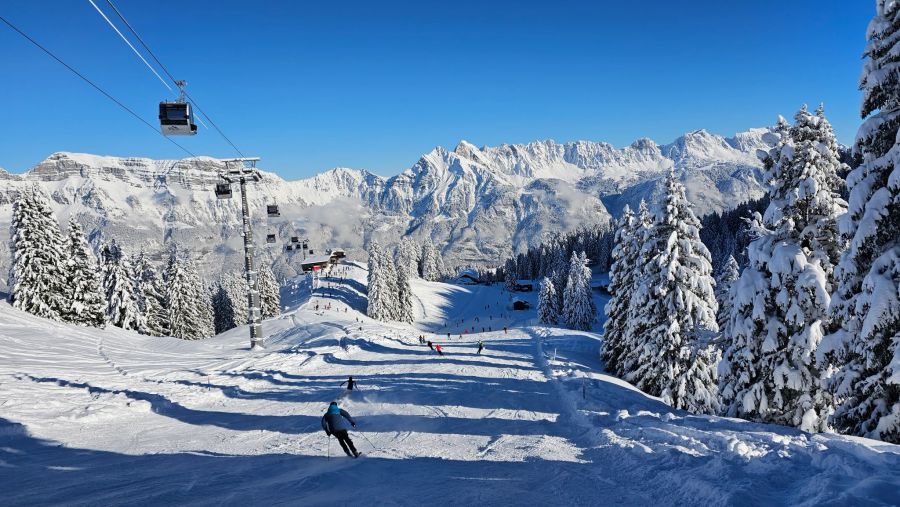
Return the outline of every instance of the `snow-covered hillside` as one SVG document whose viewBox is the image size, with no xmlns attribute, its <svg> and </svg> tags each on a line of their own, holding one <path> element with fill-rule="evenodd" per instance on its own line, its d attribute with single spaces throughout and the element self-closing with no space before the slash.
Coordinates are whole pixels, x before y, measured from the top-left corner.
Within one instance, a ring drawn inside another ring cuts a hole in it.
<svg viewBox="0 0 900 507">
<path fill-rule="evenodd" d="M 100 331 L 43 321 L 5 306 L 0 307 L 0 476 L 3 505 L 217 504 L 389 505 L 603 505 L 611 504 L 766 505 L 895 505 L 900 485 L 900 446 L 852 437 L 808 434 L 793 429 L 679 412 L 600 371 L 597 334 L 534 326 L 534 311 L 510 312 L 510 298 L 497 287 L 461 286 L 419 281 L 413 282 L 418 327 L 374 322 L 364 316 L 365 266 L 349 263 L 344 279 L 325 280 L 312 297 L 306 279 L 284 288 L 285 315 L 264 322 L 269 348 L 250 352 L 245 327 L 197 343 L 142 336 L 114 329 Z M 321 432 L 320 417 L 331 400 L 338 400 L 359 422 L 350 433 L 364 457 L 349 459 Z M 445 356 L 438 356 L 416 340 L 420 333 L 443 346 Z M 352 374 L 360 388 L 347 398 L 339 384 Z M 487 349 L 477 355 L 475 341 L 484 340 Z"/>
<path fill-rule="evenodd" d="M 605 223 L 627 203 L 635 207 L 642 198 L 653 199 L 659 191 L 659 179 L 673 167 L 678 171 L 699 214 L 722 210 L 762 194 L 756 150 L 767 146 L 768 129 L 755 129 L 728 139 L 702 131 L 691 132 L 664 147 L 644 138 L 621 150 L 602 142 L 583 141 L 561 144 L 552 141 L 478 148 L 463 140 L 452 152 L 439 147 L 422 157 L 414 166 L 389 179 L 358 170 L 334 169 L 305 180 L 286 181 L 272 173 L 264 173 L 264 181 L 251 190 L 250 206 L 257 218 L 256 233 L 260 239 L 267 232 L 278 232 L 283 241 L 293 235 L 308 237 L 314 248 L 342 247 L 358 258 L 365 258 L 361 248 L 372 238 L 391 242 L 404 233 L 418 240 L 429 238 L 441 247 L 448 263 L 496 262 L 513 251 L 538 244 L 546 233 L 572 230 L 580 226 Z M 227 254 L 240 249 L 238 200 L 217 201 L 212 191 L 218 166 L 211 158 L 176 161 L 110 157 L 58 152 L 20 176 L 0 171 L 0 228 L 5 229 L 10 217 L 10 203 L 23 186 L 37 184 L 49 194 L 61 222 L 74 214 L 92 238 L 114 238 L 124 245 L 139 245 L 152 254 L 159 254 L 165 241 L 175 240 L 190 248 L 208 275 L 237 265 L 241 257 Z M 268 247 L 267 256 L 276 260 L 276 271 L 285 276 L 293 274 L 299 259 L 277 245 Z M 275 221 L 264 221 L 264 204 L 279 203 L 283 217 Z M 0 266 L 8 266 L 7 238 L 0 238 Z"/>
</svg>

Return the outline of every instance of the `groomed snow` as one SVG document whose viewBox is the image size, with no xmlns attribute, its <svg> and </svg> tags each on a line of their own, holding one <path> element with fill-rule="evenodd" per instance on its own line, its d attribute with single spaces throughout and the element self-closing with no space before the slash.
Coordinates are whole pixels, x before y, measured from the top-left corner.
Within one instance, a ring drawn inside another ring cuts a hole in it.
<svg viewBox="0 0 900 507">
<path fill-rule="evenodd" d="M 0 305 L 0 504 L 9 505 L 233 504 L 360 505 L 589 505 L 630 504 L 754 505 L 895 504 L 900 490 L 900 446 L 852 437 L 807 434 L 794 429 L 676 411 L 601 371 L 598 334 L 534 326 L 534 311 L 511 312 L 500 286 L 460 286 L 414 280 L 414 306 L 420 328 L 375 322 L 363 316 L 365 267 L 351 263 L 345 281 L 325 280 L 311 299 L 305 278 L 284 289 L 285 315 L 263 323 L 269 347 L 249 352 L 245 327 L 199 342 L 147 337 L 114 329 L 99 331 L 48 322 Z M 318 421 L 328 403 L 337 398 L 360 424 L 350 435 L 364 456 L 357 461 L 343 456 L 336 443 L 327 441 Z M 420 332 L 444 347 L 445 356 L 438 357 L 415 339 Z M 344 400 L 339 385 L 352 374 L 360 389 Z M 477 356 L 475 344 L 485 341 L 485 351 Z M 536 293 L 525 294 L 535 308 Z"/>
</svg>

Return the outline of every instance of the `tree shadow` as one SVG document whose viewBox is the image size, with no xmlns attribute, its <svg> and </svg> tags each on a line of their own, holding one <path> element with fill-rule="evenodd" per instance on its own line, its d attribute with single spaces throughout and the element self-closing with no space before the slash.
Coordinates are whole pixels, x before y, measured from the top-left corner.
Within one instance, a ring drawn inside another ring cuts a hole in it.
<svg viewBox="0 0 900 507">
<path fill-rule="evenodd" d="M 248 505 L 274 504 L 325 505 L 442 505 L 450 503 L 477 505 L 511 505 L 524 498 L 541 505 L 596 505 L 596 498 L 622 502 L 634 497 L 607 483 L 597 484 L 585 463 L 530 461 L 466 461 L 453 459 L 416 457 L 392 460 L 357 437 L 357 445 L 367 453 L 357 461 L 343 456 L 327 458 L 323 444 L 304 448 L 312 455 L 276 453 L 253 455 L 235 455 L 201 451 L 155 454 L 132 454 L 68 447 L 57 442 L 34 437 L 20 424 L 0 417 L 0 481 L 4 486 L 3 505 L 181 505 L 185 504 Z M 561 498 L 557 487 L 547 488 L 546 473 L 552 466 L 554 482 L 576 494 Z M 332 442 L 331 454 L 338 451 Z"/>
</svg>

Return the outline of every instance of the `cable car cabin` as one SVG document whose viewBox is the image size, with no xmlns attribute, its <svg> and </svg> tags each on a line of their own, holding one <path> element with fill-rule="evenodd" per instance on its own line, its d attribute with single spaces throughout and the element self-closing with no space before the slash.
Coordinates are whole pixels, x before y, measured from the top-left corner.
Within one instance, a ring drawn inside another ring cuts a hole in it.
<svg viewBox="0 0 900 507">
<path fill-rule="evenodd" d="M 230 184 L 226 183 L 218 183 L 215 187 L 215 194 L 218 199 L 228 199 L 232 197 L 232 192 Z"/>
<path fill-rule="evenodd" d="M 159 105 L 159 112 L 160 128 L 163 135 L 170 136 L 178 136 L 193 135 L 197 134 L 197 127 L 193 121 L 193 116 L 190 103 L 184 102 L 161 102 Z"/>
<path fill-rule="evenodd" d="M 277 204 L 269 204 L 271 205 L 267 205 L 267 213 L 268 217 L 273 218 L 281 217 L 280 216 L 279 208 Z"/>
<path fill-rule="evenodd" d="M 293 236 L 295 237 L 291 237 L 291 243 L 298 243 L 299 241 L 299 237 Z"/>
<path fill-rule="evenodd" d="M 294 248 L 290 245 L 287 245 L 285 248 L 286 251 L 292 251 L 293 249 Z"/>
<path fill-rule="evenodd" d="M 271 244 L 276 242 L 276 236 L 277 235 L 269 233 L 271 234 L 267 234 L 266 238 L 266 242 Z"/>
<path fill-rule="evenodd" d="M 305 242 L 303 242 L 302 247 L 305 250 L 309 249 L 308 248 L 308 244 Z"/>
</svg>

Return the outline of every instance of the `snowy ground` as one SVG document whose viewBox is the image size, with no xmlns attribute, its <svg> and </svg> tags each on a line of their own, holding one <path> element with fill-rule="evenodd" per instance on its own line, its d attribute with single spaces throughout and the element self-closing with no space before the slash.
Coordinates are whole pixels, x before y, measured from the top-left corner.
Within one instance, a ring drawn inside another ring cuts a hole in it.
<svg viewBox="0 0 900 507">
<path fill-rule="evenodd" d="M 36 319 L 3 305 L 0 313 L 0 505 L 68 504 L 87 505 L 185 503 L 197 504 L 408 505 L 606 505 L 610 504 L 859 505 L 897 504 L 900 491 L 900 446 L 834 435 L 810 435 L 792 429 L 723 418 L 694 416 L 675 410 L 600 372 L 597 335 L 531 325 L 535 312 L 510 312 L 500 287 L 467 287 L 425 282 L 414 282 L 419 328 L 374 322 L 363 316 L 365 271 L 351 264 L 348 280 L 327 282 L 311 300 L 309 283 L 301 281 L 285 291 L 286 314 L 263 324 L 269 348 L 250 352 L 245 327 L 198 343 L 145 337 L 117 330 L 87 330 Z M 318 421 L 328 403 L 336 398 L 360 423 L 351 436 L 365 455 L 357 461 L 346 457 L 322 432 Z M 444 346 L 445 357 L 438 357 L 415 340 L 420 331 Z M 362 389 L 343 399 L 339 384 L 352 374 Z M 477 356 L 474 342 L 483 338 L 487 350 Z"/>
</svg>

